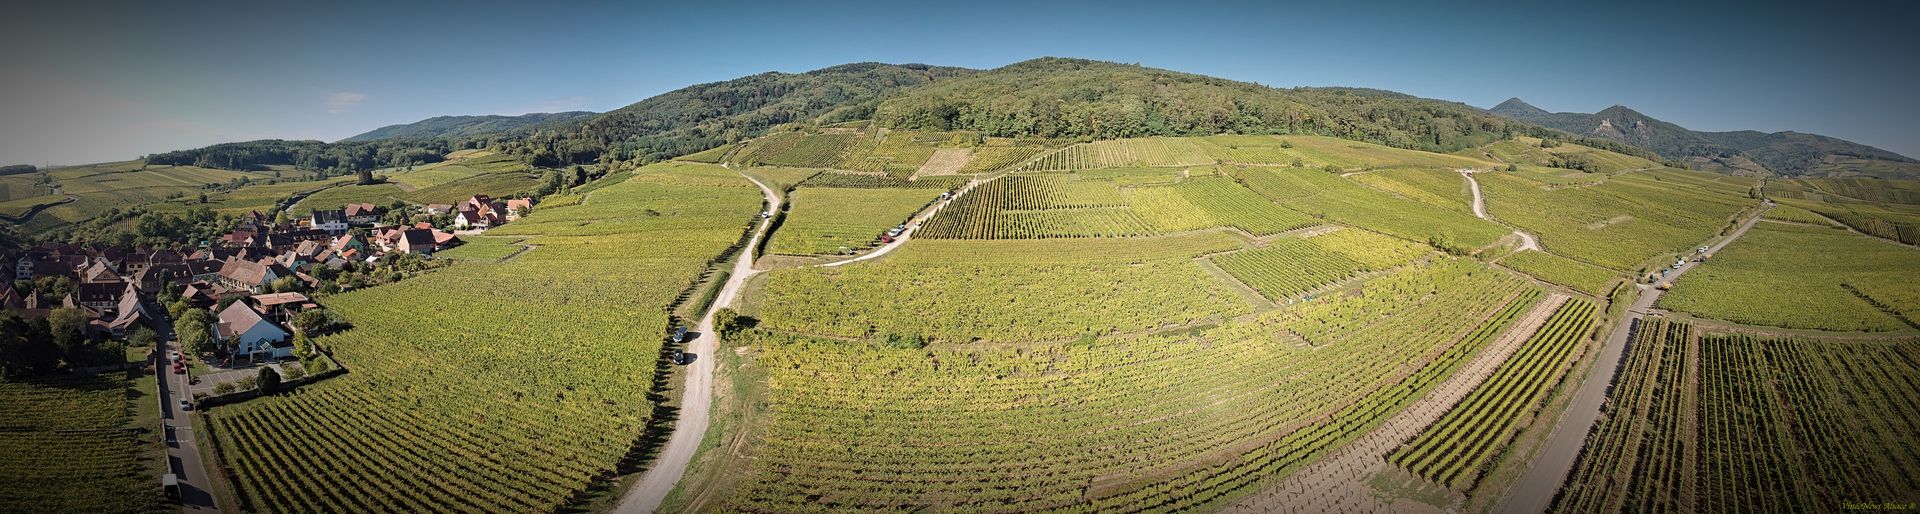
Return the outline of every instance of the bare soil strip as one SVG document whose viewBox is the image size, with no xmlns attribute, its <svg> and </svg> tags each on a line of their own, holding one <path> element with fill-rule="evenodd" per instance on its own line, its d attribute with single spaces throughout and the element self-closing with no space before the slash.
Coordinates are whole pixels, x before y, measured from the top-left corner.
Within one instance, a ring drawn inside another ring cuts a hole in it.
<svg viewBox="0 0 1920 514">
<path fill-rule="evenodd" d="M 971 149 L 962 148 L 958 149 L 949 149 L 944 148 L 935 150 L 930 158 L 913 174 L 914 178 L 933 176 L 955 175 L 970 161 L 973 154 Z"/>
</svg>

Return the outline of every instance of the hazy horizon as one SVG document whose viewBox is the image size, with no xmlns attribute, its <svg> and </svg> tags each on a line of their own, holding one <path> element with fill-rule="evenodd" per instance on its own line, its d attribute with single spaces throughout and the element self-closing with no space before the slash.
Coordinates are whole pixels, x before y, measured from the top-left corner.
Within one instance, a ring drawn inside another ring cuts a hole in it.
<svg viewBox="0 0 1920 514">
<path fill-rule="evenodd" d="M 1787 6 L 1593 6 L 1273 5 L 1233 3 L 1094 7 L 1109 4 L 897 6 L 887 4 L 635 6 L 593 3 L 546 6 L 439 4 L 395 6 L 349 2 L 315 6 L 270 6 L 235 2 L 183 5 L 107 2 L 114 5 L 30 5 L 5 22 L 0 69 L 10 79 L 0 99 L 0 163 L 75 164 L 133 159 L 148 153 L 264 138 L 337 140 L 377 128 L 439 116 L 615 109 L 673 89 L 769 71 L 800 72 L 851 62 L 919 63 L 987 69 L 1047 55 L 1124 62 L 1274 86 L 1345 86 L 1383 89 L 1488 108 L 1512 96 L 1553 112 L 1593 112 L 1618 104 L 1696 131 L 1798 131 L 1842 138 L 1911 156 L 1920 155 L 1920 103 L 1910 98 L 1920 72 L 1901 64 L 1920 37 L 1897 26 L 1916 12 L 1912 4 L 1867 4 L 1802 12 Z M 1563 25 L 1528 22 L 1541 17 L 1571 20 Z"/>
</svg>

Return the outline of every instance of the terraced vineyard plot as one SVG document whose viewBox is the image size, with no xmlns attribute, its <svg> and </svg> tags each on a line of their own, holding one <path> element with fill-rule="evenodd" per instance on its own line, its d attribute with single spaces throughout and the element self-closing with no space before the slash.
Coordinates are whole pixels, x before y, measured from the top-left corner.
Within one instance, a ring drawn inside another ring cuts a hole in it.
<svg viewBox="0 0 1920 514">
<path fill-rule="evenodd" d="M 1431 426 L 1390 455 L 1389 460 L 1422 477 L 1458 490 L 1470 490 L 1510 440 L 1533 421 L 1533 415 L 1557 387 L 1592 329 L 1595 304 L 1578 298 L 1565 302 L 1528 341 L 1484 382 Z"/>
<path fill-rule="evenodd" d="M 1518 174 L 1492 173 L 1479 176 L 1489 215 L 1537 235 L 1542 246 L 1559 255 L 1628 273 L 1639 269 L 1643 262 L 1661 253 L 1687 253 L 1703 242 L 1719 234 L 1733 215 L 1757 202 L 1740 194 L 1660 180 L 1638 173 L 1615 176 L 1599 186 L 1548 190 Z"/>
<path fill-rule="evenodd" d="M 1500 264 L 1547 282 L 1564 286 L 1585 293 L 1595 295 L 1605 295 L 1613 283 L 1621 277 L 1617 272 L 1541 251 L 1520 251 L 1499 260 Z"/>
<path fill-rule="evenodd" d="M 462 236 L 462 243 L 457 247 L 436 252 L 434 256 L 447 258 L 480 262 L 492 262 L 512 255 L 526 247 L 522 242 L 526 238 L 516 237 Z"/>
<path fill-rule="evenodd" d="M 1107 168 L 1169 166 L 1191 166 L 1215 163 L 1215 161 L 1204 142 L 1191 138 L 1140 138 L 1136 139 L 1106 140 L 1077 144 L 1046 155 L 1023 167 L 1020 171 L 1062 171 Z"/>
<path fill-rule="evenodd" d="M 819 168 L 836 166 L 865 135 L 856 133 L 840 133 L 810 134 L 795 132 L 785 132 L 764 136 L 750 141 L 731 159 L 748 165 L 764 165 Z"/>
<path fill-rule="evenodd" d="M 1781 204 L 1768 209 L 1762 216 L 1767 219 L 1824 226 L 1833 226 L 1833 222 L 1818 214 L 1808 210 L 1790 205 Z"/>
<path fill-rule="evenodd" d="M 483 175 L 498 173 L 530 173 L 531 167 L 516 156 L 504 154 L 470 154 L 464 158 L 416 167 L 413 171 L 397 170 L 385 170 L 376 174 L 387 176 L 391 182 L 407 185 L 410 190 L 423 189 Z"/>
<path fill-rule="evenodd" d="M 906 131 L 890 131 L 883 135 L 861 134 L 838 167 L 851 170 L 884 173 L 891 176 L 904 178 L 923 166 L 936 151 L 935 145 L 941 141 L 939 133 L 926 133 Z"/>
<path fill-rule="evenodd" d="M 1199 139 L 1209 144 L 1215 156 L 1224 161 L 1250 165 L 1291 165 L 1297 158 L 1304 167 L 1321 168 L 1329 165 L 1348 171 L 1371 168 L 1413 166 L 1449 169 L 1487 167 L 1493 163 L 1465 157 L 1389 147 L 1381 145 L 1323 136 L 1297 136 L 1216 135 Z"/>
<path fill-rule="evenodd" d="M 1490 245 L 1508 233 L 1507 229 L 1464 213 L 1400 199 L 1319 170 L 1283 168 L 1273 169 L 1244 168 L 1235 170 L 1234 177 L 1252 190 L 1294 211 L 1416 241 L 1424 241 L 1438 248 L 1467 253 Z"/>
<path fill-rule="evenodd" d="M 674 158 L 674 160 L 703 163 L 718 164 L 722 162 L 724 158 L 734 151 L 738 146 L 730 144 L 720 146 L 706 150 Z"/>
<path fill-rule="evenodd" d="M 1059 237 L 1116 237 L 1150 235 L 1155 233 L 1154 228 L 1131 209 L 1125 208 L 1125 201 L 1116 190 L 1105 184 L 1075 182 L 1062 175 L 1035 175 L 1031 176 L 1009 176 L 983 183 L 955 199 L 927 222 L 915 235 L 926 238 L 981 239 L 1013 239 Z"/>
<path fill-rule="evenodd" d="M 1426 249 L 1422 246 L 1389 237 L 1357 230 L 1344 230 L 1307 239 L 1285 238 L 1273 240 L 1267 247 L 1220 255 L 1212 258 L 1213 262 L 1269 299 L 1293 298 L 1324 286 L 1344 281 L 1362 272 L 1382 270 L 1402 265 L 1426 253 Z"/>
<path fill-rule="evenodd" d="M 1359 296 L 1326 302 L 1363 301 L 1392 304 L 1391 315 L 1349 323 L 1322 333 L 1313 350 L 1278 336 L 1288 310 L 1187 335 L 1102 338 L 1089 342 L 892 349 L 861 342 L 829 341 L 753 332 L 748 341 L 766 370 L 770 413 L 742 487 L 725 500 L 725 510 L 760 512 L 880 510 L 1037 511 L 1056 509 L 1119 512 L 1203 509 L 1221 505 L 1322 456 L 1371 428 L 1443 379 L 1476 347 L 1460 342 L 1522 291 L 1519 280 L 1468 261 L 1451 260 L 1433 267 L 1410 269 Z"/>
<path fill-rule="evenodd" d="M 158 454 L 156 427 L 134 427 L 131 401 L 160 401 L 148 395 L 130 396 L 130 376 L 110 374 L 97 376 L 59 377 L 34 381 L 0 382 L 0 472 L 7 476 L 8 487 L 0 488 L 0 512 L 95 512 L 128 513 L 164 512 L 154 460 Z M 131 375 L 151 382 L 151 375 Z"/>
<path fill-rule="evenodd" d="M 1658 306 L 1710 318 L 1760 325 L 1845 331 L 1888 331 L 1908 327 L 1912 313 L 1920 312 L 1920 284 L 1912 280 L 1912 270 L 1920 269 L 1920 251 L 1850 233 L 1839 229 L 1762 222 L 1674 284 L 1674 289 L 1660 299 Z M 1792 301 L 1780 301 L 1782 291 L 1791 291 Z"/>
<path fill-rule="evenodd" d="M 1513 139 L 1494 143 L 1488 146 L 1488 151 L 1504 162 L 1548 166 L 1558 158 L 1563 161 L 1570 159 L 1579 159 L 1591 163 L 1592 167 L 1589 171 L 1608 174 L 1634 170 L 1657 168 L 1660 164 L 1646 159 L 1563 142 L 1552 148 L 1541 148 L 1539 138 L 1520 136 Z"/>
<path fill-rule="evenodd" d="M 1373 188 L 1413 201 L 1449 210 L 1471 214 L 1472 194 L 1465 179 L 1455 170 L 1440 168 L 1406 168 L 1373 171 L 1352 175 L 1352 179 Z"/>
<path fill-rule="evenodd" d="M 970 177 L 956 176 L 945 176 L 923 177 L 911 180 L 901 177 L 868 173 L 849 173 L 833 171 L 822 171 L 799 183 L 804 187 L 833 188 L 889 188 L 954 189 L 966 183 Z"/>
<path fill-rule="evenodd" d="M 1019 163 L 1039 153 L 1045 149 L 1039 146 L 988 146 L 973 148 L 973 156 L 960 171 L 960 173 L 982 173 L 998 171 Z"/>
<path fill-rule="evenodd" d="M 1920 453 L 1915 434 L 1920 432 L 1920 377 L 1909 359 L 1920 347 L 1920 340 L 1806 340 L 1705 333 L 1686 325 L 1654 319 L 1640 324 L 1609 398 L 1607 417 L 1595 428 L 1552 509 L 1556 513 L 1655 512 L 1825 512 L 1850 502 L 1920 502 Z"/>
<path fill-rule="evenodd" d="M 1314 225 L 1316 221 L 1307 215 L 1284 208 L 1229 180 L 1222 178 L 1193 179 L 1176 186 L 1178 191 L 1220 225 L 1232 226 L 1256 235 L 1263 236 Z"/>
<path fill-rule="evenodd" d="M 850 189 L 809 187 L 795 190 L 790 197 L 791 208 L 767 248 L 767 252 L 792 255 L 813 255 L 833 253 L 843 248 L 858 249 L 871 245 L 888 229 L 903 222 L 938 197 L 939 191 L 927 189 Z"/>
<path fill-rule="evenodd" d="M 740 240 L 743 229 L 762 204 L 758 190 L 742 178 L 730 185 L 709 185 L 732 171 L 708 165 L 657 165 L 644 168 L 629 181 L 599 189 L 588 204 L 546 209 L 488 234 L 521 237 L 542 247 L 501 264 L 464 263 L 392 284 L 331 296 L 327 306 L 353 323 L 353 330 L 319 339 L 353 372 L 282 395 L 214 408 L 204 413 L 241 497 L 252 510 L 272 512 L 460 511 L 553 511 L 609 476 L 650 421 L 652 381 L 669 308 L 714 259 Z"/>
<path fill-rule="evenodd" d="M 991 262 L 945 255 L 971 253 L 964 244 L 951 244 L 925 248 L 909 244 L 883 260 L 843 267 L 784 270 L 769 274 L 759 315 L 761 326 L 770 330 L 844 338 L 917 336 L 941 342 L 1058 340 L 1186 324 L 1248 313 L 1251 307 L 1186 256 L 1134 262 L 1080 262 L 1033 264 Z"/>
</svg>

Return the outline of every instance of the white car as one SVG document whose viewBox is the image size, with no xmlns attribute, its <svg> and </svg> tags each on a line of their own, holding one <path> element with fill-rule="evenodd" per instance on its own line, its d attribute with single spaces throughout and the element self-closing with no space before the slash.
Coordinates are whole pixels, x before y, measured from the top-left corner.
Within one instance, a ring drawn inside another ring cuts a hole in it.
<svg viewBox="0 0 1920 514">
<path fill-rule="evenodd" d="M 179 400 L 179 408 L 184 411 L 189 411 L 193 410 L 192 403 L 187 399 L 183 398 Z"/>
</svg>

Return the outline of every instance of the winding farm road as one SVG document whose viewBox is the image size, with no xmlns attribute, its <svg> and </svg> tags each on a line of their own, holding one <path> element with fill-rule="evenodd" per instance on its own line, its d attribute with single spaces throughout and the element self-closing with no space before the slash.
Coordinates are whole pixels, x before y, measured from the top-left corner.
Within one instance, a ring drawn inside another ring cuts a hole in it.
<svg viewBox="0 0 1920 514">
<path fill-rule="evenodd" d="M 1532 514 L 1546 511 L 1575 462 L 1593 425 L 1600 419 L 1607 392 L 1611 386 L 1634 323 L 1645 315 L 1663 293 L 1658 289 L 1635 283 L 1640 290 L 1638 299 L 1630 306 L 1601 349 L 1594 368 L 1582 381 L 1572 400 L 1532 463 L 1496 509 L 1498 513 Z M 1768 205 L 1755 213 L 1732 233 L 1709 246 L 1709 253 L 1717 252 L 1746 233 L 1772 205 Z M 1698 264 L 1689 260 L 1665 279 L 1671 283 Z"/>
<path fill-rule="evenodd" d="M 643 514 L 653 512 L 682 477 L 708 428 L 712 400 L 713 380 L 718 344 L 713 325 L 716 310 L 732 304 L 743 284 L 758 271 L 753 270 L 754 250 L 767 234 L 771 219 L 762 219 L 737 260 L 729 277 L 693 330 L 698 334 L 686 350 L 696 357 L 689 365 L 679 409 L 679 415 L 667 442 L 653 464 L 627 492 L 616 507 L 615 512 L 626 514 Z M 762 190 L 770 212 L 779 210 L 781 201 L 772 189 L 750 176 L 743 175 Z"/>
<path fill-rule="evenodd" d="M 907 227 L 894 241 L 885 244 L 870 252 L 850 258 L 817 265 L 821 267 L 836 267 L 861 261 L 877 258 L 893 251 L 906 243 L 923 222 L 929 219 L 943 208 L 984 181 L 977 179 L 969 182 L 948 199 L 941 200 L 932 207 L 911 219 L 906 223 Z"/>
<path fill-rule="evenodd" d="M 1472 193 L 1472 212 L 1477 218 L 1488 219 L 1484 206 L 1484 202 L 1480 186 L 1474 176 L 1473 170 L 1459 170 L 1470 184 Z M 1530 234 L 1516 229 L 1513 233 L 1521 239 L 1521 245 L 1518 251 L 1532 250 L 1537 251 L 1541 250 L 1535 237 Z"/>
</svg>

